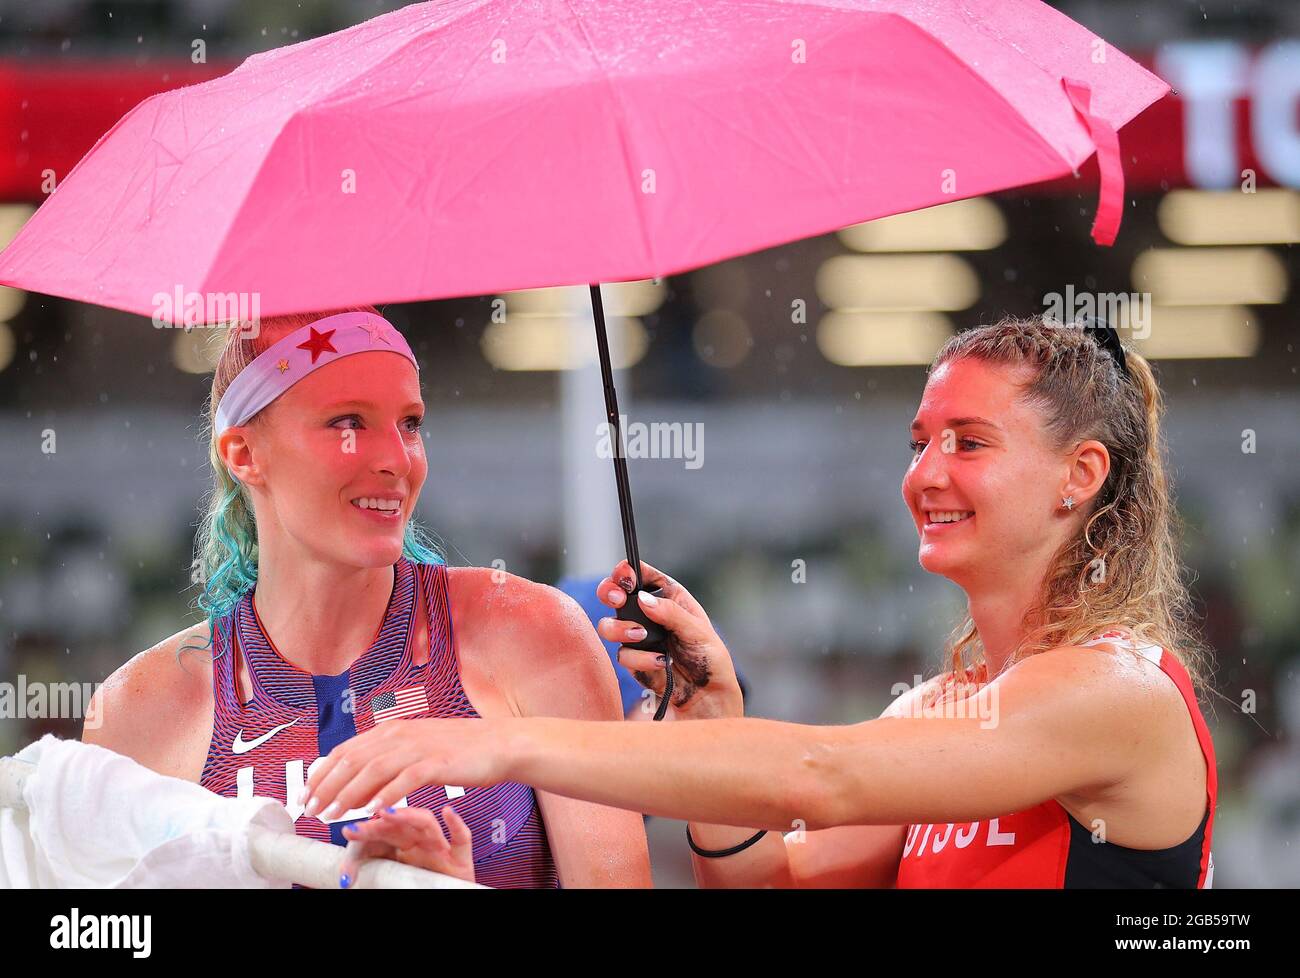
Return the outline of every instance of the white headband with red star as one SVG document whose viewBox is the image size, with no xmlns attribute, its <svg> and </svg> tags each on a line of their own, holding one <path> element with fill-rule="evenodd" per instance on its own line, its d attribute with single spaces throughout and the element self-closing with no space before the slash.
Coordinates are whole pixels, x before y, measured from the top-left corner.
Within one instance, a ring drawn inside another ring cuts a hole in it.
<svg viewBox="0 0 1300 978">
<path fill-rule="evenodd" d="M 326 317 L 301 327 L 280 340 L 259 355 L 239 373 L 221 398 L 216 415 L 215 430 L 218 434 L 229 427 L 241 425 L 299 381 L 315 370 L 342 357 L 362 352 L 392 352 L 405 356 L 419 371 L 419 365 L 406 340 L 392 324 L 376 314 L 365 312 L 349 312 Z"/>
</svg>

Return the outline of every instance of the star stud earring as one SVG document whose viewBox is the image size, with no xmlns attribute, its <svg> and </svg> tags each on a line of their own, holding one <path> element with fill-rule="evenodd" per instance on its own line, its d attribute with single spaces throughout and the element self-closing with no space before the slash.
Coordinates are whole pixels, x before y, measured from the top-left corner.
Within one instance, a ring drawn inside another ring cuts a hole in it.
<svg viewBox="0 0 1300 978">
<path fill-rule="evenodd" d="M 1062 507 L 1068 510 L 1072 510 L 1075 504 L 1074 496 L 1067 496 L 1062 501 Z"/>
</svg>

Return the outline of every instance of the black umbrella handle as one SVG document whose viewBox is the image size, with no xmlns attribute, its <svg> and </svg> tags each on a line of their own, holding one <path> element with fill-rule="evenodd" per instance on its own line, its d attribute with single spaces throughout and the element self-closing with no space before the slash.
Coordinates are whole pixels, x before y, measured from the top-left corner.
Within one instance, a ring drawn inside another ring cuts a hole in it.
<svg viewBox="0 0 1300 978">
<path fill-rule="evenodd" d="M 590 288 L 607 418 L 613 451 L 613 460 L 627 561 L 633 572 L 635 582 L 634 589 L 622 607 L 617 610 L 617 617 L 621 620 L 638 622 L 646 628 L 647 637 L 639 642 L 628 642 L 623 644 L 639 650 L 666 652 L 667 634 L 662 626 L 646 617 L 636 596 L 641 590 L 657 596 L 661 591 L 656 587 L 643 587 L 640 571 L 640 562 L 627 466 L 624 453 L 616 391 L 614 385 L 600 285 L 591 283 Z"/>
<path fill-rule="evenodd" d="M 625 646 L 640 650 L 659 652 L 666 652 L 667 634 L 663 626 L 647 617 L 637 598 L 638 593 L 646 593 L 658 597 L 662 589 L 656 586 L 637 588 L 629 594 L 624 604 L 616 610 L 616 615 L 619 620 L 635 622 L 643 626 L 647 633 L 646 638 L 636 642 L 622 642 Z"/>
</svg>

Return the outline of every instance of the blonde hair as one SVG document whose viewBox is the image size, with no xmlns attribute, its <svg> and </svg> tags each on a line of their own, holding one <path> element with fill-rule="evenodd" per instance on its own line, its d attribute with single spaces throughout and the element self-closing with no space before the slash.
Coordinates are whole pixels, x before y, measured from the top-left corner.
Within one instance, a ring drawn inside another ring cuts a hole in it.
<svg viewBox="0 0 1300 978">
<path fill-rule="evenodd" d="M 193 583 L 202 588 L 193 605 L 205 613 L 210 623 L 209 644 L 217 626 L 256 583 L 258 559 L 257 529 L 253 505 L 248 490 L 231 475 L 218 451 L 215 423 L 217 405 L 234 380 L 258 355 L 291 332 L 325 317 L 345 312 L 366 312 L 381 315 L 374 306 L 361 305 L 320 312 L 292 314 L 264 319 L 259 322 L 235 321 L 225 325 L 226 337 L 214 371 L 210 396 L 206 409 L 206 428 L 213 484 L 205 503 L 206 511 L 199 524 L 194 546 Z M 412 519 L 407 523 L 402 555 L 418 563 L 444 563 L 439 542 Z M 264 409 L 251 417 L 246 424 L 259 425 L 264 421 Z"/>
<path fill-rule="evenodd" d="M 1126 348 L 1127 378 L 1111 355 L 1076 324 L 1065 326 L 1036 319 L 1008 319 L 957 334 L 939 351 L 931 368 L 967 358 L 1031 371 L 1021 395 L 1040 410 L 1052 447 L 1063 450 L 1083 440 L 1095 439 L 1107 447 L 1112 467 L 1100 492 L 1091 500 L 1083 526 L 1053 556 L 1037 599 L 1022 623 L 1027 633 L 1006 664 L 1049 649 L 1084 642 L 1113 627 L 1126 627 L 1140 644 L 1153 643 L 1170 651 L 1185 667 L 1198 693 L 1207 683 L 1209 653 L 1196 628 L 1177 546 L 1181 528 L 1166 467 L 1162 427 L 1164 403 L 1151 366 L 1141 355 Z M 968 687 L 989 680 L 982 642 L 969 612 L 949 637 L 945 650 L 947 676 L 939 695 L 954 687 Z"/>
</svg>

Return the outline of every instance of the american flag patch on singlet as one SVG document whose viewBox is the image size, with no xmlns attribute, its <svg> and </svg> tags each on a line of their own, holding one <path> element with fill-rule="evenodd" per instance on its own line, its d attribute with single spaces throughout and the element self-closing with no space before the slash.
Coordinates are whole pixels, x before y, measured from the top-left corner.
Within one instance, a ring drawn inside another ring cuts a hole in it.
<svg viewBox="0 0 1300 978">
<path fill-rule="evenodd" d="M 418 685 L 397 690 L 378 693 L 371 700 L 370 706 L 373 719 L 376 724 L 389 720 L 420 714 L 428 711 L 428 701 L 423 687 Z"/>
</svg>

